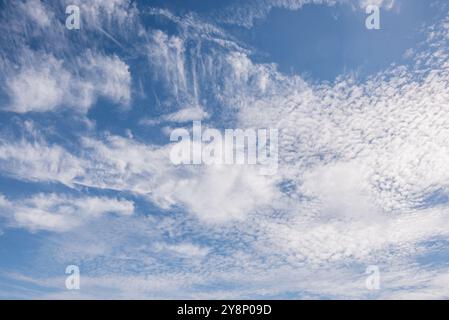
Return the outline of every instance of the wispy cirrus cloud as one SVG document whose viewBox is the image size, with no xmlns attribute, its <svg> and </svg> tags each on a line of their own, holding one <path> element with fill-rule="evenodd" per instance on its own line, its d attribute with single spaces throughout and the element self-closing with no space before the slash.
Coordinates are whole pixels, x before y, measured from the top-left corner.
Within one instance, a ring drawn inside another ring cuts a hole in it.
<svg viewBox="0 0 449 320">
<path fill-rule="evenodd" d="M 246 28 L 251 28 L 257 20 L 262 20 L 267 17 L 271 10 L 277 8 L 289 10 L 300 10 L 305 5 L 324 5 L 333 6 L 341 4 L 351 6 L 352 8 L 363 9 L 370 5 L 382 7 L 388 10 L 392 9 L 398 1 L 394 0 L 254 0 L 243 4 L 236 4 L 217 14 L 220 22 L 242 26 Z"/>
<path fill-rule="evenodd" d="M 2 216 L 6 217 L 12 227 L 21 227 L 34 231 L 49 230 L 47 231 L 63 232 L 78 227 L 92 219 L 98 218 L 103 214 L 111 212 L 124 215 L 131 215 L 134 210 L 134 206 L 132 202 L 124 200 L 120 200 L 102 197 L 75 197 L 53 194 L 37 194 L 32 197 L 15 201 L 11 201 L 2 196 L 0 198 L 0 207 L 2 212 Z"/>
</svg>

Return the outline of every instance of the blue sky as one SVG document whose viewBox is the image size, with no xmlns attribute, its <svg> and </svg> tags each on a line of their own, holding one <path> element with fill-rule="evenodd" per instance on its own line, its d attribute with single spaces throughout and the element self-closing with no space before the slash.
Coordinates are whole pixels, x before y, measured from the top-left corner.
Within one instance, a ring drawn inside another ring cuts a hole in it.
<svg viewBox="0 0 449 320">
<path fill-rule="evenodd" d="M 341 0 L 159 1 L 95 0 L 48 1 L 0 1 L 0 248 L 0 298 L 39 299 L 175 298 L 180 299 L 258 298 L 263 299 L 396 299 L 409 298 L 444 299 L 449 297 L 448 239 L 449 131 L 448 109 L 449 93 L 449 4 L 439 0 Z M 201 120 L 204 128 L 271 128 L 279 130 L 279 166 L 276 175 L 263 176 L 251 165 L 224 165 L 175 166 L 170 160 L 170 133 L 176 128 L 191 128 L 193 120 Z M 78 5 L 82 28 L 70 31 L 65 25 L 67 5 Z M 365 26 L 367 5 L 380 7 L 380 30 L 368 30 Z M 67 265 L 80 267 L 80 290 L 68 290 L 65 285 Z M 380 272 L 380 290 L 366 288 L 367 266 L 377 266 Z"/>
</svg>

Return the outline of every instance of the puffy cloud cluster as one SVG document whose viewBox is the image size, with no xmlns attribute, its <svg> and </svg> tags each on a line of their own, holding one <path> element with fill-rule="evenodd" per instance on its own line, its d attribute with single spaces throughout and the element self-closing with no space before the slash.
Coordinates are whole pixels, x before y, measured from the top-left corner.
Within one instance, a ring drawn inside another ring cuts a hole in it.
<svg viewBox="0 0 449 320">
<path fill-rule="evenodd" d="M 130 89 L 131 77 L 128 66 L 116 56 L 111 57 L 88 52 L 73 64 L 77 67 L 75 74 L 74 66 L 66 63 L 50 54 L 36 53 L 26 49 L 23 54 L 28 59 L 21 65 L 19 70 L 8 70 L 9 75 L 6 81 L 6 90 L 11 103 L 2 109 L 19 113 L 53 111 L 57 109 L 71 108 L 76 112 L 83 114 L 93 105 L 98 97 L 105 97 L 114 102 L 125 105 L 129 104 L 131 97 Z"/>
</svg>

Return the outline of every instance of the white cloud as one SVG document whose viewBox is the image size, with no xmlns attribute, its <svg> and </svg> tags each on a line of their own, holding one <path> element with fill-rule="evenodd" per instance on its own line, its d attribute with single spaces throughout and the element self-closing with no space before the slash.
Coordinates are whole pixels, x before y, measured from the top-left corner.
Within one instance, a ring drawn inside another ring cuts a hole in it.
<svg viewBox="0 0 449 320">
<path fill-rule="evenodd" d="M 24 2 L 19 2 L 18 6 L 22 12 L 30 18 L 37 25 L 42 28 L 49 27 L 52 22 L 53 12 L 43 4 L 41 0 L 28 0 Z"/>
<path fill-rule="evenodd" d="M 81 66 L 86 70 L 86 79 L 77 79 L 80 83 L 81 91 L 84 89 L 91 90 L 100 96 L 108 97 L 112 101 L 127 106 L 131 99 L 131 76 L 128 65 L 117 56 L 108 56 L 89 53 L 87 55 L 85 64 Z M 89 88 L 81 87 L 81 82 L 86 81 L 89 83 Z M 85 95 L 92 95 L 92 93 L 88 93 Z M 90 102 L 91 105 L 94 102 Z"/>
<path fill-rule="evenodd" d="M 44 141 L 32 143 L 23 141 L 19 143 L 8 143 L 4 141 L 0 146 L 0 167 L 12 176 L 25 180 L 59 182 L 69 186 L 79 185 L 133 192 L 150 200 L 167 210 L 174 206 L 182 205 L 190 212 L 202 220 L 210 222 L 223 222 L 238 219 L 243 219 L 249 214 L 270 204 L 277 195 L 275 179 L 260 175 L 257 167 L 252 166 L 234 165 L 213 166 L 195 165 L 178 167 L 172 164 L 169 157 L 170 145 L 159 147 L 138 143 L 130 139 L 110 135 L 105 142 L 86 137 L 82 142 L 83 152 L 77 157 L 59 146 L 49 146 Z"/>
<path fill-rule="evenodd" d="M 17 75 L 11 77 L 7 83 L 9 94 L 12 101 L 12 106 L 8 109 L 20 113 L 31 111 L 43 112 L 52 110 L 63 103 L 65 94 L 69 89 L 71 79 L 71 75 L 63 68 L 62 63 L 50 55 L 41 55 L 38 59 L 42 61 L 38 64 L 33 63 L 28 66 L 21 69 Z"/>
<path fill-rule="evenodd" d="M 45 112 L 65 108 L 72 108 L 75 112 L 84 113 L 93 105 L 99 96 L 106 97 L 114 102 L 128 105 L 131 98 L 131 77 L 128 66 L 116 56 L 111 57 L 93 53 L 89 51 L 85 53 L 76 65 L 64 64 L 62 60 L 56 59 L 52 54 L 37 53 L 27 49 L 22 52 L 23 61 L 18 72 L 14 69 L 8 71 L 6 79 L 7 90 L 11 103 L 6 109 L 17 113 L 34 112 Z M 79 67 L 75 72 L 74 67 Z"/>
<path fill-rule="evenodd" d="M 199 106 L 190 107 L 184 108 L 172 113 L 164 115 L 160 117 L 151 119 L 150 118 L 142 119 L 139 124 L 148 125 L 155 125 L 163 122 L 184 123 L 192 121 L 198 121 L 203 120 L 209 118 L 209 114 L 205 111 Z"/>
<path fill-rule="evenodd" d="M 181 203 L 187 210 L 199 217 L 202 221 L 218 223 L 236 220 L 244 220 L 249 214 L 269 205 L 274 199 L 276 195 L 276 190 L 274 181 L 270 178 L 266 176 L 262 176 L 258 174 L 258 169 L 250 166 L 226 165 L 221 166 L 208 166 L 196 169 L 193 167 L 188 177 L 176 176 L 162 183 L 160 187 L 155 190 L 155 195 L 161 198 L 165 198 L 173 204 Z"/>
<path fill-rule="evenodd" d="M 155 72 L 154 76 L 158 79 L 163 80 L 162 84 L 165 84 L 166 88 L 177 101 L 188 101 L 192 98 L 189 92 L 189 83 L 186 77 L 185 54 L 184 42 L 182 38 L 177 36 L 169 36 L 165 33 L 159 30 L 156 30 L 151 35 L 151 41 L 148 45 L 148 55 L 149 63 L 155 68 Z"/>
<path fill-rule="evenodd" d="M 156 243 L 154 247 L 155 247 L 156 251 L 161 252 L 166 251 L 182 257 L 199 258 L 203 258 L 209 253 L 209 249 L 205 247 L 198 246 L 190 243 L 183 243 L 170 245 L 163 243 Z"/>
<path fill-rule="evenodd" d="M 273 179 L 266 176 L 260 176 L 257 169 L 250 166 L 231 165 L 219 166 L 197 166 L 177 167 L 170 162 L 169 155 L 170 145 L 159 148 L 143 145 L 124 138 L 111 136 L 106 143 L 89 139 L 85 140 L 85 146 L 92 151 L 89 155 L 91 167 L 85 170 L 90 173 L 77 179 L 77 183 L 100 187 L 114 188 L 120 190 L 126 190 L 135 192 L 150 199 L 163 208 L 168 209 L 172 206 L 183 205 L 192 213 L 204 221 L 214 222 L 241 219 L 258 208 L 269 204 L 276 193 Z"/>
<path fill-rule="evenodd" d="M 208 113 L 204 111 L 201 107 L 197 106 L 198 107 L 193 107 L 182 109 L 176 112 L 166 115 L 165 115 L 161 118 L 165 121 L 172 122 L 181 122 L 179 123 L 185 122 L 203 120 L 209 117 Z"/>
<path fill-rule="evenodd" d="M 55 194 L 39 194 L 29 198 L 12 201 L 9 201 L 2 197 L 0 203 L 3 216 L 7 216 L 11 221 L 12 226 L 25 228 L 34 231 L 45 230 L 59 232 L 67 231 L 86 223 L 91 219 L 99 218 L 106 213 L 115 213 L 123 215 L 131 215 L 134 211 L 134 205 L 131 201 L 114 199 L 102 197 L 74 197 Z"/>
<path fill-rule="evenodd" d="M 371 168 L 357 166 L 357 163 L 352 162 L 344 163 L 340 162 L 335 164 L 331 164 L 314 169 L 304 174 L 301 190 L 306 197 L 313 197 L 318 198 L 322 207 L 322 214 L 329 219 L 337 217 L 343 219 L 354 218 L 358 220 L 366 220 L 371 223 L 380 216 L 380 209 L 375 208 L 372 191 L 369 187 L 369 179 Z"/>
<path fill-rule="evenodd" d="M 60 146 L 56 145 L 52 146 L 44 142 L 38 141 L 33 142 L 21 141 L 11 143 L 2 139 L 0 142 L 0 168 L 8 175 L 27 181 L 57 181 L 71 186 L 76 177 L 83 174 L 84 170 L 82 160 L 74 156 Z"/>
</svg>

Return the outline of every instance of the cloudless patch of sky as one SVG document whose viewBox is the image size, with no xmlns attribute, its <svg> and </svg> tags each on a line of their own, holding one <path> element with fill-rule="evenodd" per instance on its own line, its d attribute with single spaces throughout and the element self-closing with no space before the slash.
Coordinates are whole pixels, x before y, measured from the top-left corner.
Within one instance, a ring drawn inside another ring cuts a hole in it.
<svg viewBox="0 0 449 320">
<path fill-rule="evenodd" d="M 423 38 L 419 31 L 425 23 L 431 24 L 437 9 L 430 6 L 427 0 L 409 0 L 398 2 L 398 7 L 391 10 L 381 9 L 380 16 L 381 30 L 368 30 L 365 26 L 365 21 L 368 16 L 365 11 L 358 8 L 354 9 L 347 5 L 324 6 L 320 5 L 305 5 L 302 9 L 294 11 L 277 8 L 273 9 L 266 19 L 256 21 L 255 27 L 251 29 L 234 29 L 234 33 L 241 39 L 258 49 L 260 56 L 256 57 L 259 61 L 277 63 L 281 71 L 289 74 L 294 73 L 308 76 L 315 80 L 325 80 L 332 81 L 337 76 L 343 73 L 356 72 L 362 77 L 378 72 L 386 68 L 392 63 L 404 63 L 403 56 L 407 49 L 416 47 Z"/>
</svg>

